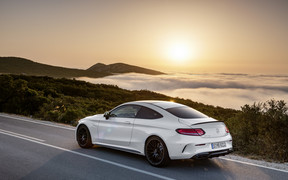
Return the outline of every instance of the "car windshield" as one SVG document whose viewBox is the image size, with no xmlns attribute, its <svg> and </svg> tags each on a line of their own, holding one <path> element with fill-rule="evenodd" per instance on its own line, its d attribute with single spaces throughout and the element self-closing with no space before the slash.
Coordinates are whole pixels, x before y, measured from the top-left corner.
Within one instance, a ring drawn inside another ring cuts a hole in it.
<svg viewBox="0 0 288 180">
<path fill-rule="evenodd" d="M 204 114 L 196 110 L 186 106 L 182 106 L 180 107 L 175 107 L 166 109 L 166 111 L 167 111 L 176 116 L 177 117 L 185 119 L 190 119 L 201 118 L 205 118 L 209 117 Z"/>
</svg>

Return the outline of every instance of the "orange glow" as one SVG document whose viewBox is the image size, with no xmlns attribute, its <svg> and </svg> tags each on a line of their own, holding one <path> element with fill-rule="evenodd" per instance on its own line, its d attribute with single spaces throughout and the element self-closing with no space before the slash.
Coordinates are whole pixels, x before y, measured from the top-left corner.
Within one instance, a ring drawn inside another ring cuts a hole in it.
<svg viewBox="0 0 288 180">
<path fill-rule="evenodd" d="M 24 1 L 6 1 L 0 5 L 1 29 L 0 56 L 15 56 L 22 57 L 46 64 L 85 69 L 99 62 L 107 64 L 120 62 L 150 68 L 161 71 L 195 72 L 201 69 L 205 72 L 232 72 L 255 73 L 287 73 L 288 61 L 287 46 L 288 42 L 287 33 L 288 26 L 287 1 L 268 1 L 264 3 L 256 1 L 227 1 L 220 3 L 214 0 L 202 1 L 152 1 L 138 1 L 129 0 L 125 1 L 88 1 L 84 3 L 80 1 L 72 1 L 60 3 L 52 1 L 40 1 L 36 3 Z"/>
</svg>

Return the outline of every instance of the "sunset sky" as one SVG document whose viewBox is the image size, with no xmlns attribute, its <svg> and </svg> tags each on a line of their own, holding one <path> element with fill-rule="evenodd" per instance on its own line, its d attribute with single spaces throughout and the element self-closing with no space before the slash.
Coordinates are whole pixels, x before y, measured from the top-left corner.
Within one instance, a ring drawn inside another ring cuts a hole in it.
<svg viewBox="0 0 288 180">
<path fill-rule="evenodd" d="M 0 56 L 15 56 L 22 57 L 42 63 L 66 67 L 86 69 L 98 62 L 109 64 L 118 62 L 122 62 L 154 69 L 166 72 L 210 72 L 287 74 L 288 66 L 288 0 L 282 0 L 208 0 L 119 0 L 0 0 Z"/>
</svg>

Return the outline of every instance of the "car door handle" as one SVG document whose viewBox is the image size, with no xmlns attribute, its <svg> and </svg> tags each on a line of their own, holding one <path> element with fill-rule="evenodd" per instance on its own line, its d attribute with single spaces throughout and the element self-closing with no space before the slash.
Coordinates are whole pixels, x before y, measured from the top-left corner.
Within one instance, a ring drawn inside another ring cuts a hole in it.
<svg viewBox="0 0 288 180">
<path fill-rule="evenodd" d="M 127 124 L 131 124 L 131 122 L 130 121 L 126 121 L 123 123 Z"/>
</svg>

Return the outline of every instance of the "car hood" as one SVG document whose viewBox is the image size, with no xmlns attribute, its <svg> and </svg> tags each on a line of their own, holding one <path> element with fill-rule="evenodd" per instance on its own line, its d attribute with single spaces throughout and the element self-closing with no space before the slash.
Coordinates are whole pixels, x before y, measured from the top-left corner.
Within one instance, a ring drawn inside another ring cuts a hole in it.
<svg viewBox="0 0 288 180">
<path fill-rule="evenodd" d="M 94 120 L 101 118 L 103 118 L 104 114 L 95 114 L 97 115 L 88 116 L 80 120 L 81 121 Z"/>
</svg>

